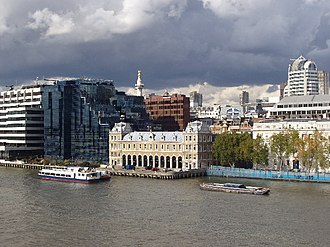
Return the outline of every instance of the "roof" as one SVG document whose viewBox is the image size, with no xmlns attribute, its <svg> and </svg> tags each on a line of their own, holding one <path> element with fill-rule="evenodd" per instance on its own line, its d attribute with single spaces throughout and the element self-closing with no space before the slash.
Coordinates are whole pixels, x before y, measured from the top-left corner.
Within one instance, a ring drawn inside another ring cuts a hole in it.
<svg viewBox="0 0 330 247">
<path fill-rule="evenodd" d="M 285 122 L 289 123 L 304 122 L 330 122 L 330 119 L 320 119 L 304 118 L 297 118 L 295 119 L 283 119 L 285 120 L 279 119 L 267 119 L 257 122 L 260 123 L 287 123 Z"/>
<path fill-rule="evenodd" d="M 283 104 L 296 103 L 300 103 L 305 104 L 310 102 L 317 103 L 326 102 L 330 102 L 330 95 L 307 95 L 303 96 L 291 96 L 285 97 L 278 103 L 276 104 Z"/>
<path fill-rule="evenodd" d="M 125 135 L 123 139 L 125 141 L 154 141 L 161 142 L 159 141 L 170 142 L 183 142 L 184 138 L 183 137 L 183 133 L 181 132 L 176 131 L 172 132 L 132 132 Z"/>
<path fill-rule="evenodd" d="M 301 56 L 296 59 L 290 64 L 289 69 L 291 71 L 296 71 L 303 70 L 307 69 L 316 70 L 316 66 L 314 62 L 309 60 L 308 60 L 302 56 Z"/>
</svg>

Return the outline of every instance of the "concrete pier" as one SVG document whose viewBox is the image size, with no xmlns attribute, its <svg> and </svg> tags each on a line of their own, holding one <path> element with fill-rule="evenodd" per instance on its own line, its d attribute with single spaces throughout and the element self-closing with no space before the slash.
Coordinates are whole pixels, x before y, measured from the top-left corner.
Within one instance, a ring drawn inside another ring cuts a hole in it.
<svg viewBox="0 0 330 247">
<path fill-rule="evenodd" d="M 38 170 L 42 168 L 43 166 L 44 165 L 35 164 L 31 164 L 25 163 L 18 161 L 0 161 L 0 166 L 7 167 L 19 168 L 28 169 L 38 169 Z"/>
<path fill-rule="evenodd" d="M 169 180 L 187 178 L 206 176 L 206 171 L 204 170 L 194 170 L 177 172 L 175 171 L 169 171 L 165 172 L 161 171 L 138 170 L 125 170 L 105 169 L 105 171 L 109 174 L 113 176 L 124 176 L 142 178 L 149 178 L 158 179 Z"/>
</svg>

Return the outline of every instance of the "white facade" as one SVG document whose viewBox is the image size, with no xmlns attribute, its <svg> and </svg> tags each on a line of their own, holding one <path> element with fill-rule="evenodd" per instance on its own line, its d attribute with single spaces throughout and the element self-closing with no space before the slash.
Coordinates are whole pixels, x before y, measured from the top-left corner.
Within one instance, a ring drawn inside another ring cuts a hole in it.
<svg viewBox="0 0 330 247">
<path fill-rule="evenodd" d="M 7 159 L 13 159 L 31 156 L 43 155 L 43 137 L 44 133 L 43 122 L 43 112 L 41 104 L 42 96 L 42 86 L 37 85 L 33 86 L 24 86 L 18 90 L 12 89 L 0 93 L 0 158 Z"/>
<path fill-rule="evenodd" d="M 212 164 L 213 160 L 212 155 L 212 134 L 207 126 L 202 121 L 189 122 L 184 132 L 173 131 L 175 132 L 133 132 L 128 123 L 117 123 L 110 132 L 109 137 L 109 164 L 112 166 L 133 165 L 137 167 L 145 167 L 149 166 L 161 168 L 167 168 L 177 170 L 184 170 L 205 168 Z"/>
<path fill-rule="evenodd" d="M 312 134 L 316 130 L 321 131 L 325 137 L 330 137 L 330 120 L 328 119 L 316 120 L 318 119 L 290 119 L 286 120 L 272 119 L 269 119 L 254 123 L 252 131 L 253 131 L 253 136 L 254 140 L 257 136 L 261 136 L 268 143 L 272 135 L 277 134 L 290 129 L 298 130 L 300 136 Z"/>
<path fill-rule="evenodd" d="M 310 95 L 315 95 L 319 94 L 319 88 L 318 73 L 316 65 L 313 61 L 308 60 L 302 56 L 296 59 L 289 65 L 288 72 L 288 83 L 284 90 L 284 97 L 289 96 Z"/>
<path fill-rule="evenodd" d="M 195 108 L 195 117 L 200 118 L 208 118 L 217 119 L 221 119 L 221 106 L 216 104 L 215 105 L 207 107 L 201 107 Z"/>
</svg>

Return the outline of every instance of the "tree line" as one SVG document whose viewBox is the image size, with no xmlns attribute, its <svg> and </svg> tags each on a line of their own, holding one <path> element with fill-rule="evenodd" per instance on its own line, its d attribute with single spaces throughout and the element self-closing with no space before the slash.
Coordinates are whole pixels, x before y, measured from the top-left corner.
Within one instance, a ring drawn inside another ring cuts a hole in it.
<svg viewBox="0 0 330 247">
<path fill-rule="evenodd" d="M 288 160 L 294 161 L 293 168 L 302 168 L 307 171 L 323 169 L 330 167 L 330 139 L 325 137 L 320 131 L 316 130 L 312 133 L 299 135 L 298 130 L 286 130 L 276 134 L 272 135 L 268 141 L 264 140 L 261 136 L 257 136 L 254 140 L 249 133 L 238 134 L 240 133 L 225 133 L 217 135 L 213 145 L 213 155 L 220 165 L 224 166 L 250 168 L 267 168 L 271 167 L 280 170 L 284 169 L 286 170 L 292 167 Z"/>
</svg>

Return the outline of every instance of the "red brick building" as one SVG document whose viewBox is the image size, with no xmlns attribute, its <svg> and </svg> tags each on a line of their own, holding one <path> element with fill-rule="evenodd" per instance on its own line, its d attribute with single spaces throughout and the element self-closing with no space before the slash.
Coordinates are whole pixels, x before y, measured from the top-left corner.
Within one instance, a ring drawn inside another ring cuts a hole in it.
<svg viewBox="0 0 330 247">
<path fill-rule="evenodd" d="M 157 95 L 149 95 L 145 100 L 146 109 L 148 113 L 150 118 L 155 126 L 161 126 L 162 131 L 169 131 L 184 130 L 188 123 L 190 119 L 190 102 L 189 98 L 184 95 L 180 94 L 176 94 L 170 95 L 166 92 L 163 96 Z"/>
</svg>

